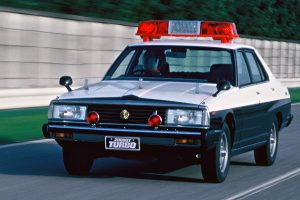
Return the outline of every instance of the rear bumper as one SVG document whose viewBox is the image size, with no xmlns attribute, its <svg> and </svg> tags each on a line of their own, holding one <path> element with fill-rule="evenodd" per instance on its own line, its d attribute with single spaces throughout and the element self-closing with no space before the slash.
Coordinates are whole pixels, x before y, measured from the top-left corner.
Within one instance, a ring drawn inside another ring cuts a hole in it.
<svg viewBox="0 0 300 200">
<path fill-rule="evenodd" d="M 191 151 L 195 153 L 201 153 L 201 151 L 214 147 L 219 140 L 219 137 L 223 130 L 206 130 L 200 129 L 196 131 L 189 131 L 167 130 L 144 129 L 120 128 L 89 127 L 83 126 L 69 126 L 63 125 L 43 124 L 43 133 L 46 138 L 53 138 L 60 142 L 75 142 L 84 143 L 100 147 L 104 147 L 105 136 L 117 136 L 138 137 L 140 138 L 142 150 L 149 149 L 147 150 L 159 151 L 164 148 L 177 150 L 182 151 L 186 150 Z M 194 139 L 196 142 L 193 144 L 177 144 L 175 139 L 181 139 Z M 67 138 L 56 138 L 54 133 L 71 133 L 73 137 Z M 107 151 L 103 148 L 97 148 L 101 151 Z"/>
</svg>

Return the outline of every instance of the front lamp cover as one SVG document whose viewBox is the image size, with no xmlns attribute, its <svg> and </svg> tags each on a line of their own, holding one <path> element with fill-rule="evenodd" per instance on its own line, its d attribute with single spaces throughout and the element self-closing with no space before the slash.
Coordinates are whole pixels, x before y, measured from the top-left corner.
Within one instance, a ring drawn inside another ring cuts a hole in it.
<svg viewBox="0 0 300 200">
<path fill-rule="evenodd" d="M 52 109 L 52 118 L 50 114 L 48 115 L 53 119 L 72 120 L 85 120 L 87 107 L 86 106 L 72 105 L 53 105 L 49 107 Z"/>
<path fill-rule="evenodd" d="M 208 126 L 209 121 L 208 118 L 207 110 L 196 110 L 189 109 L 191 110 L 183 109 L 168 109 L 167 112 L 167 117 L 166 122 L 167 124 L 182 125 L 195 125 Z"/>
</svg>

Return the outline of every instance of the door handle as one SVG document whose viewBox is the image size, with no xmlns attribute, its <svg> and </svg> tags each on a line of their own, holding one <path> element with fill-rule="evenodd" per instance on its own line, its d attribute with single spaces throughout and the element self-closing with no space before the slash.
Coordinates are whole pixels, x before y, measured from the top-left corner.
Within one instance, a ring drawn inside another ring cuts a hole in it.
<svg viewBox="0 0 300 200">
<path fill-rule="evenodd" d="M 260 92 L 258 91 L 255 93 L 258 95 L 260 95 Z"/>
<path fill-rule="evenodd" d="M 276 91 L 275 90 L 275 88 L 271 88 L 272 92 Z"/>
</svg>

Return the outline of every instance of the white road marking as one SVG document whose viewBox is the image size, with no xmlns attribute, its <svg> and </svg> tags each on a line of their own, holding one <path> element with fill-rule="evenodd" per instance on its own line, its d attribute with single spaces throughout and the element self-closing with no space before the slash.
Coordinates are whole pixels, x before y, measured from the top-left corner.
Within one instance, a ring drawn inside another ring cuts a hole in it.
<svg viewBox="0 0 300 200">
<path fill-rule="evenodd" d="M 229 200 L 244 199 L 257 193 L 267 189 L 276 185 L 280 183 L 288 180 L 299 175 L 300 175 L 300 168 L 298 168 L 294 170 L 277 177 L 257 186 L 241 192 L 227 198 L 224 200 Z"/>
<path fill-rule="evenodd" d="M 0 145 L 0 149 L 8 148 L 13 147 L 26 145 L 33 144 L 37 144 L 51 142 L 55 140 L 51 139 L 42 139 L 40 140 L 36 140 L 24 142 L 11 144 L 4 145 Z"/>
<path fill-rule="evenodd" d="M 300 103 L 292 103 L 292 106 L 296 106 L 300 105 Z"/>
</svg>

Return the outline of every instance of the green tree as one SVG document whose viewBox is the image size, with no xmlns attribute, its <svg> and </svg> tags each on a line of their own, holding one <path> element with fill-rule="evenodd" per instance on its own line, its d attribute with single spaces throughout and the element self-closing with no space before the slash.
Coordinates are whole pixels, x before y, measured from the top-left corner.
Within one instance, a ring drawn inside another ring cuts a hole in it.
<svg viewBox="0 0 300 200">
<path fill-rule="evenodd" d="M 142 20 L 159 19 L 176 19 L 199 20 L 224 21 L 231 21 L 236 23 L 240 34 L 300 40 L 300 0 L 250 0 L 246 1 L 228 0 L 191 0 L 187 1 L 181 0 L 42 0 L 0 0 L 0 6 L 4 6 L 27 9 L 61 13 L 85 16 L 98 18 L 102 18 L 133 22 L 138 22 Z"/>
</svg>

